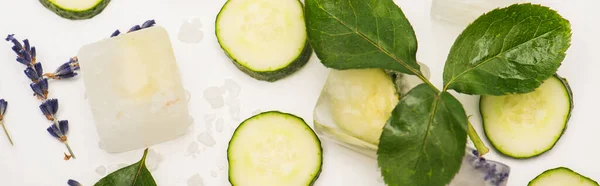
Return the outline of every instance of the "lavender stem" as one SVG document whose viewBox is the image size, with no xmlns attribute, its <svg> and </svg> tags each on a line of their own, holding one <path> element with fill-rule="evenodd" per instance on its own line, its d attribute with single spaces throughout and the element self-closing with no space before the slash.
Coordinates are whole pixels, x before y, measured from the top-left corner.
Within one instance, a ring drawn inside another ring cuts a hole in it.
<svg viewBox="0 0 600 186">
<path fill-rule="evenodd" d="M 71 158 L 76 159 L 76 157 L 73 152 L 67 141 L 62 142 L 64 143 L 68 150 L 70 154 Z"/>
<path fill-rule="evenodd" d="M 0 120 L 0 125 L 2 125 L 2 127 L 12 147 L 13 145 L 14 147 L 14 144 L 9 133 L 4 124 L 4 121 L 2 120 Z"/>
</svg>

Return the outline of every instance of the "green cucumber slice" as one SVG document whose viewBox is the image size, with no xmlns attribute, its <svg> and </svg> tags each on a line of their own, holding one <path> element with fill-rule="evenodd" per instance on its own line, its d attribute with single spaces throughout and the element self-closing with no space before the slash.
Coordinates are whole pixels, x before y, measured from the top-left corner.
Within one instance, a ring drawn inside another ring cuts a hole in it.
<svg viewBox="0 0 600 186">
<path fill-rule="evenodd" d="M 501 153 L 510 157 L 521 159 L 534 157 L 542 154 L 553 148 L 566 129 L 573 107 L 573 97 L 571 89 L 566 80 L 556 75 L 548 79 L 538 88 L 534 91 L 529 93 L 523 94 L 499 96 L 481 96 L 480 101 L 480 110 L 482 117 L 485 134 L 492 144 L 493 147 Z"/>
<path fill-rule="evenodd" d="M 216 36 L 221 47 L 239 70 L 258 80 L 273 82 L 288 76 L 297 71 L 307 63 L 312 53 L 312 49 L 308 42 L 304 18 L 303 4 L 297 0 L 237 0 L 233 1 L 227 1 L 216 18 L 215 29 Z"/>
<path fill-rule="evenodd" d="M 39 0 L 42 5 L 56 14 L 62 17 L 67 19 L 76 20 L 89 19 L 101 13 L 110 2 L 112 0 Z"/>
<path fill-rule="evenodd" d="M 570 169 L 565 167 L 557 167 L 559 168 L 550 169 L 542 173 L 535 178 L 529 182 L 528 186 L 600 186 L 597 182 Z"/>
<path fill-rule="evenodd" d="M 241 123 L 235 131 L 232 138 L 229 143 L 227 155 L 229 163 L 229 181 L 234 186 L 306 186 L 313 185 L 321 173 L 322 161 L 322 149 L 320 140 L 314 132 L 306 123 L 303 119 L 294 115 L 277 111 L 268 111 L 256 115 L 247 119 Z"/>
</svg>

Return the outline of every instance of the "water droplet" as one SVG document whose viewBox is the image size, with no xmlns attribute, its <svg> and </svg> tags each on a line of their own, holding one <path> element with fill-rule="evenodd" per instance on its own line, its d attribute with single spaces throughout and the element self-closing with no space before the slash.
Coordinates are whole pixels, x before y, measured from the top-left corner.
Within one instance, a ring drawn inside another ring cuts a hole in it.
<svg viewBox="0 0 600 186">
<path fill-rule="evenodd" d="M 101 165 L 102 166 L 98 166 L 95 170 L 95 171 L 98 175 L 103 176 L 106 174 L 106 170 L 107 171 L 105 166 Z"/>
<path fill-rule="evenodd" d="M 221 165 L 220 167 L 219 165 L 219 170 L 224 170 L 225 165 Z"/>
<path fill-rule="evenodd" d="M 211 176 L 213 177 L 217 177 L 217 172 L 215 171 L 211 171 Z"/>
<path fill-rule="evenodd" d="M 201 20 L 198 18 L 196 18 L 191 21 L 187 20 L 186 20 L 181 24 L 178 36 L 178 38 L 181 42 L 188 43 L 200 43 L 204 36 L 204 34 L 201 28 L 202 28 Z"/>
<path fill-rule="evenodd" d="M 237 121 L 241 120 L 240 119 L 240 103 L 239 99 L 235 98 L 237 99 L 232 100 L 228 105 L 229 109 L 228 109 L 232 120 Z"/>
<path fill-rule="evenodd" d="M 151 148 L 148 152 L 146 160 L 146 164 L 147 168 L 151 171 L 153 171 L 157 169 L 161 161 L 162 163 L 163 158 L 162 154 L 152 149 Z"/>
<path fill-rule="evenodd" d="M 228 96 L 229 100 L 232 100 L 238 96 L 241 91 L 241 88 L 239 84 L 233 80 L 231 79 L 226 79 L 223 86 L 228 92 Z"/>
<path fill-rule="evenodd" d="M 253 116 L 256 115 L 260 114 L 262 111 L 259 109 L 257 109 L 253 111 L 252 114 Z"/>
<path fill-rule="evenodd" d="M 217 132 L 222 132 L 224 127 L 224 122 L 223 118 L 219 118 L 218 120 L 217 118 L 216 124 L 216 128 Z"/>
<path fill-rule="evenodd" d="M 196 174 L 192 176 L 187 180 L 187 185 L 190 186 L 204 186 L 204 184 L 202 176 L 198 174 Z"/>
<path fill-rule="evenodd" d="M 197 142 L 193 141 L 188 145 L 187 151 L 188 155 L 192 155 L 196 153 L 199 149 L 199 146 Z"/>
<path fill-rule="evenodd" d="M 203 132 L 198 135 L 197 138 L 198 141 L 203 144 L 210 147 L 214 146 L 216 143 L 216 141 L 212 135 L 207 131 L 208 132 Z"/>
<path fill-rule="evenodd" d="M 212 109 L 215 109 L 223 107 L 225 103 L 224 104 L 223 96 L 224 92 L 218 87 L 209 87 L 204 90 L 203 95 L 205 99 L 210 105 Z"/>
</svg>

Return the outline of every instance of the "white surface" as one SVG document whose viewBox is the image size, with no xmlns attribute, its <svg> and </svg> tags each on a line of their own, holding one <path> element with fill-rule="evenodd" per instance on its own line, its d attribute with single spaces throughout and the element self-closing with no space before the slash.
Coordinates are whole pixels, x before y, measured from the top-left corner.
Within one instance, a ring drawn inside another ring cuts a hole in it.
<svg viewBox="0 0 600 186">
<path fill-rule="evenodd" d="M 226 144 L 239 121 L 232 121 L 227 106 L 213 110 L 202 96 L 203 90 L 211 86 L 223 86 L 225 79 L 231 78 L 242 86 L 238 99 L 240 103 L 240 118 L 245 119 L 258 109 L 265 111 L 274 109 L 297 114 L 308 122 L 312 121 L 312 111 L 328 72 L 314 56 L 304 68 L 292 76 L 275 83 L 260 82 L 250 78 L 235 68 L 220 49 L 214 36 L 214 20 L 225 0 L 114 0 L 101 15 L 87 21 L 72 21 L 60 18 L 41 6 L 38 1 L 5 1 L 0 1 L 1 36 L 14 32 L 19 39 L 27 38 L 38 48 L 38 60 L 42 62 L 47 72 L 52 70 L 76 54 L 81 46 L 107 37 L 116 29 L 125 30 L 148 19 L 156 19 L 157 23 L 167 28 L 172 40 L 185 88 L 191 93 L 190 114 L 196 119 L 188 134 L 178 139 L 150 147 L 164 157 L 153 174 L 159 185 L 186 186 L 189 178 L 197 174 L 201 175 L 205 186 L 229 186 L 227 179 Z M 38 109 L 39 101 L 32 97 L 28 80 L 23 73 L 24 67 L 16 62 L 9 43 L 0 44 L 0 97 L 7 99 L 10 105 L 5 120 L 17 146 L 11 148 L 4 136 L 0 136 L 0 185 L 64 186 L 69 178 L 78 180 L 85 185 L 91 185 L 103 176 L 96 173 L 96 167 L 105 166 L 109 172 L 124 163 L 129 164 L 138 161 L 144 149 L 118 154 L 109 154 L 98 147 L 98 136 L 93 124 L 90 108 L 85 100 L 83 82 L 80 77 L 70 81 L 50 82 L 50 97 L 58 98 L 60 103 L 59 118 L 69 120 L 71 125 L 69 139 L 78 159 L 70 161 L 62 161 L 64 146 L 50 136 L 44 129 L 49 125 Z M 598 24 L 600 2 L 593 0 L 571 1 L 544 1 L 571 21 L 573 30 L 572 45 L 559 73 L 570 81 L 575 95 L 575 108 L 566 133 L 553 150 L 537 158 L 526 160 L 515 160 L 499 156 L 493 149 L 487 157 L 505 162 L 513 167 L 509 182 L 509 186 L 522 186 L 544 170 L 558 166 L 566 166 L 600 181 L 600 152 L 597 148 L 600 127 L 597 123 L 597 105 L 600 101 L 597 95 L 600 90 L 597 73 L 600 68 L 598 53 L 600 49 L 594 42 L 600 42 L 600 28 Z M 440 86 L 445 58 L 454 39 L 461 29 L 431 21 L 429 17 L 430 1 L 403 0 L 397 2 L 404 10 L 414 27 L 419 41 L 418 60 L 431 67 L 432 80 L 435 85 Z M 379 176 L 376 161 L 324 140 L 324 168 L 316 186 L 384 186 Z M 216 138 L 216 145 L 210 148 L 200 144 L 199 151 L 192 155 L 187 151 L 190 144 L 196 142 L 197 135 L 205 130 L 203 115 L 214 113 L 224 118 L 225 124 L 223 132 L 210 131 Z M 180 25 L 195 17 L 200 17 L 204 38 L 200 43 L 187 44 L 177 40 Z M 477 96 L 458 95 L 468 113 L 474 115 L 471 120 L 482 136 L 477 108 Z"/>
</svg>

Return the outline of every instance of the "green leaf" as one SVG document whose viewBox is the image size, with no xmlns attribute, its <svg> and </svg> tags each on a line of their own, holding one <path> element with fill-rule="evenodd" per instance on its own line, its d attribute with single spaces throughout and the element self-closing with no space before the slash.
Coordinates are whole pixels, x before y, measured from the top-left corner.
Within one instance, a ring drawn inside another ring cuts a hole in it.
<svg viewBox="0 0 600 186">
<path fill-rule="evenodd" d="M 412 27 L 399 7 L 391 0 L 372 0 L 368 1 L 344 0 L 305 0 L 305 13 L 308 36 L 310 43 L 318 57 L 325 66 L 330 68 L 339 69 L 380 68 L 411 74 L 420 73 L 419 66 L 416 61 L 417 41 Z"/>
<path fill-rule="evenodd" d="M 142 159 L 138 162 L 129 166 L 120 169 L 108 175 L 97 182 L 94 186 L 157 186 L 151 174 L 146 167 L 145 162 L 148 151 L 148 148 L 144 152 Z"/>
<path fill-rule="evenodd" d="M 378 148 L 378 162 L 385 180 L 388 186 L 445 186 L 452 180 L 459 170 L 465 152 L 467 135 L 467 117 L 461 103 L 448 92 L 439 92 L 424 83 L 409 91 L 400 101 L 383 130 Z"/>
<path fill-rule="evenodd" d="M 562 17 L 555 11 L 543 6 L 528 4 L 517 4 L 504 8 L 494 10 L 478 18 L 460 34 L 451 49 L 446 63 L 443 76 L 445 89 L 453 89 L 460 93 L 486 95 L 503 95 L 511 93 L 526 93 L 535 90 L 545 80 L 555 73 L 566 55 L 565 51 L 570 47 L 571 34 L 570 23 Z"/>
</svg>

